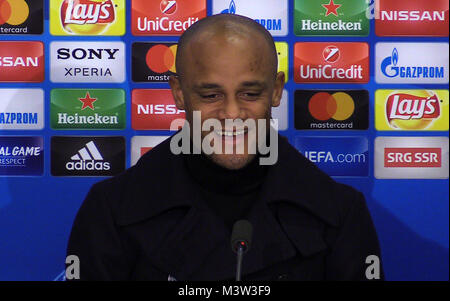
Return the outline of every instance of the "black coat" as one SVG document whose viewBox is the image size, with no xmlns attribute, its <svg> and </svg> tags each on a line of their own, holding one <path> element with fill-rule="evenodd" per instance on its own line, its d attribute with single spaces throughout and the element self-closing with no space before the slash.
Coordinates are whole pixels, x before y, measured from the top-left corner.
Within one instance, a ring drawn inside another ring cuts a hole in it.
<svg viewBox="0 0 450 301">
<path fill-rule="evenodd" d="M 203 202 L 199 202 L 198 188 L 186 170 L 182 156 L 173 155 L 170 150 L 169 138 L 144 156 L 135 165 L 120 175 L 93 185 L 77 214 L 69 240 L 67 255 L 78 255 L 81 265 L 80 272 L 81 280 L 193 280 L 224 280 L 235 279 L 236 257 L 231 250 L 229 229 L 225 227 Z M 316 167 L 280 136 L 278 162 L 269 168 L 262 190 L 262 197 L 251 210 L 248 219 L 253 224 L 253 241 L 251 249 L 244 255 L 242 280 L 366 280 L 366 256 L 375 255 L 381 258 L 377 236 L 362 194 L 349 186 L 337 183 Z"/>
</svg>

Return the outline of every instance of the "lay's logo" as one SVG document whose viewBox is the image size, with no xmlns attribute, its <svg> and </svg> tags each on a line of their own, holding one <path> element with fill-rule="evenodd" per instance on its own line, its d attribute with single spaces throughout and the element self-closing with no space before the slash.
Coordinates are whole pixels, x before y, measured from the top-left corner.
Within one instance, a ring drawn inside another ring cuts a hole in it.
<svg viewBox="0 0 450 301">
<path fill-rule="evenodd" d="M 448 91 L 444 90 L 376 90 L 376 126 L 377 130 L 448 130 Z"/>
<path fill-rule="evenodd" d="M 55 35 L 123 35 L 125 32 L 125 1 L 121 0 L 54 0 L 50 2 L 51 18 L 51 33 Z"/>
</svg>

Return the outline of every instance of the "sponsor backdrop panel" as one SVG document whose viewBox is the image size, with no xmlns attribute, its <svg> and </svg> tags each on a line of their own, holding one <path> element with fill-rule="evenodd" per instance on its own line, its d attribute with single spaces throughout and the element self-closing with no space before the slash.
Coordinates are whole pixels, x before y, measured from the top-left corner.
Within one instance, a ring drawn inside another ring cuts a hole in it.
<svg viewBox="0 0 450 301">
<path fill-rule="evenodd" d="M 50 112 L 51 112 L 50 122 L 53 129 L 124 129 L 126 125 L 126 113 L 125 92 L 121 89 L 53 89 L 50 94 L 51 104 Z"/>
<path fill-rule="evenodd" d="M 0 0 L 0 238 L 8 244 L 0 244 L 0 280 L 63 280 L 66 244 L 75 215 L 91 184 L 116 174 L 136 163 L 140 156 L 174 133 L 169 127 L 172 119 L 184 120 L 184 112 L 175 108 L 167 80 L 176 71 L 174 63 L 179 35 L 197 20 L 216 13 L 244 14 L 255 20 L 274 35 L 279 62 L 278 69 L 287 75 L 281 105 L 273 110 L 272 117 L 277 119 L 280 130 L 297 149 L 338 181 L 355 187 L 364 193 L 381 242 L 386 278 L 390 280 L 448 280 L 449 203 L 448 172 L 448 1 L 442 0 L 317 0 L 313 1 L 299 0 L 127 0 Z"/>
<path fill-rule="evenodd" d="M 44 125 L 44 91 L 41 89 L 0 89 L 0 130 L 31 130 L 33 129 L 38 130 L 43 129 Z"/>
<path fill-rule="evenodd" d="M 375 93 L 375 124 L 377 130 L 385 130 L 390 131 L 395 130 L 422 131 L 448 131 L 449 127 L 449 94 L 448 90 L 377 90 Z"/>
<path fill-rule="evenodd" d="M 77 5 L 77 2 L 82 3 L 84 1 L 50 0 L 50 31 L 52 35 L 61 36 L 66 36 L 89 35 L 96 36 L 100 35 L 105 36 L 122 36 L 125 32 L 125 0 L 89 1 L 84 2 L 89 6 L 83 6 Z"/>
</svg>

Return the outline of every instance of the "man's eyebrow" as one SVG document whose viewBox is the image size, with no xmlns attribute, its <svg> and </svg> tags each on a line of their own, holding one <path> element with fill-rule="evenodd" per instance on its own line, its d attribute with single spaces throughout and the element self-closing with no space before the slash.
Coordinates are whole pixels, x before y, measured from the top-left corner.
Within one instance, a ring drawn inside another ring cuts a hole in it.
<svg viewBox="0 0 450 301">
<path fill-rule="evenodd" d="M 246 87 L 251 87 L 262 88 L 262 89 L 267 87 L 266 83 L 259 81 L 246 81 L 241 84 L 241 86 Z"/>
<path fill-rule="evenodd" d="M 213 83 L 202 83 L 194 85 L 194 89 L 197 90 L 212 89 L 216 89 L 221 88 L 221 86 L 217 84 Z"/>
</svg>

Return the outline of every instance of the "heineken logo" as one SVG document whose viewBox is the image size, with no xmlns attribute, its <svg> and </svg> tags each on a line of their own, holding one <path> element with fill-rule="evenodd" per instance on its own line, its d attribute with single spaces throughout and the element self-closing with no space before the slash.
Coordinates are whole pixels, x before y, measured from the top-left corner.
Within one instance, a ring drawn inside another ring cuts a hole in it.
<svg viewBox="0 0 450 301">
<path fill-rule="evenodd" d="M 51 126 L 55 129 L 125 129 L 126 110 L 125 105 L 125 94 L 123 90 L 119 89 L 92 89 L 88 90 L 80 89 L 54 89 L 51 93 Z"/>
<path fill-rule="evenodd" d="M 337 9 L 341 7 L 343 5 L 339 4 L 334 4 L 334 2 L 333 0 L 329 0 L 331 1 L 327 4 L 322 4 L 322 5 L 326 10 L 326 16 L 330 15 L 331 14 L 335 14 L 333 15 L 338 16 L 338 14 Z"/>
<path fill-rule="evenodd" d="M 94 106 L 93 104 L 96 100 L 97 102 L 97 98 L 91 98 L 91 97 L 88 90 L 86 93 L 86 96 L 83 98 L 78 98 L 83 104 L 81 110 L 83 110 L 87 108 L 94 110 Z"/>
<path fill-rule="evenodd" d="M 343 0 L 319 0 L 315 1 L 301 0 L 295 0 L 294 11 L 294 31 L 296 35 L 301 36 L 367 36 L 369 33 L 369 21 L 366 16 L 367 5 L 366 0 L 345 1 Z"/>
</svg>

